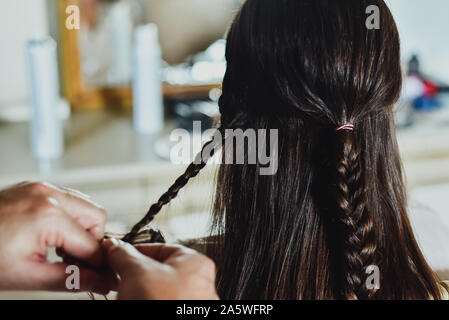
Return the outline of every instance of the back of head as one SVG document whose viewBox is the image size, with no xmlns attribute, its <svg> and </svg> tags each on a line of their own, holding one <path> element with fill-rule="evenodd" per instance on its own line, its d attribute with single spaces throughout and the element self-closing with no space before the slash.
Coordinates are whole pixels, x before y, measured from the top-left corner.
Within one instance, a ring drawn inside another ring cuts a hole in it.
<svg viewBox="0 0 449 320">
<path fill-rule="evenodd" d="M 440 297 L 436 278 L 426 263 L 416 243 L 407 217 L 405 191 L 394 131 L 393 106 L 399 95 L 401 86 L 400 47 L 397 29 L 390 11 L 382 0 L 246 0 L 229 31 L 226 55 L 228 66 L 223 85 L 223 94 L 220 100 L 221 128 L 262 129 L 277 129 L 279 133 L 278 172 L 272 176 L 259 176 L 258 165 L 222 165 L 218 173 L 215 207 L 215 226 L 222 240 L 213 251 L 218 262 L 219 292 L 223 298 L 356 299 L 381 298 L 395 299 Z M 373 5 L 379 9 L 380 29 L 369 30 L 366 25 L 368 7 Z M 335 128 L 350 124 L 336 132 Z"/>
</svg>

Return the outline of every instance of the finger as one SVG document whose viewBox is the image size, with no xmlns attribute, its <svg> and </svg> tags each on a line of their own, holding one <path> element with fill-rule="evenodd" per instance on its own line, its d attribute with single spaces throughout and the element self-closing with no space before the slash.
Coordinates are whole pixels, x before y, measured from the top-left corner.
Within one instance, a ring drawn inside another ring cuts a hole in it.
<svg viewBox="0 0 449 320">
<path fill-rule="evenodd" d="M 66 256 L 66 255 L 65 251 L 61 248 L 56 248 L 56 255 L 60 257 L 61 258 L 67 257 Z"/>
<path fill-rule="evenodd" d="M 178 245 L 153 244 L 148 244 L 146 245 L 136 245 L 135 248 L 141 253 L 159 262 L 165 262 L 166 260 L 185 255 L 188 255 L 196 253 L 194 250 Z"/>
<path fill-rule="evenodd" d="M 91 197 L 88 195 L 78 190 L 73 189 L 68 187 L 60 186 L 58 188 L 84 200 L 91 202 Z"/>
<path fill-rule="evenodd" d="M 89 266 L 85 266 L 86 268 L 91 269 L 96 272 L 110 279 L 111 289 L 112 290 L 116 290 L 118 286 L 118 280 L 116 274 L 110 269 L 105 266 L 93 267 Z M 84 266 L 83 262 L 72 257 L 68 255 L 65 255 L 62 262 L 67 265 L 69 265 Z"/>
<path fill-rule="evenodd" d="M 154 267 L 158 267 L 159 263 L 143 255 L 135 248 L 131 245 L 117 240 L 107 240 L 103 242 L 102 247 L 109 267 L 123 279 L 128 278 L 140 273 L 144 269 Z"/>
<path fill-rule="evenodd" d="M 54 198 L 63 211 L 72 217 L 87 230 L 93 234 L 98 240 L 102 239 L 104 235 L 104 228 L 106 217 L 106 211 L 98 205 L 87 199 L 87 196 L 86 196 L 67 188 L 59 188 L 47 183 L 25 183 L 22 187 L 27 189 L 28 192 L 32 194 Z"/>
<path fill-rule="evenodd" d="M 64 215 L 57 215 L 46 221 L 41 221 L 45 227 L 44 232 L 45 243 L 47 247 L 54 246 L 52 247 L 60 248 L 57 252 L 63 252 L 66 254 L 92 265 L 100 265 L 103 263 L 104 259 L 99 242 L 79 224 L 75 220 L 68 216 Z"/>
<path fill-rule="evenodd" d="M 82 227 L 90 232 L 95 238 L 99 240 L 103 239 L 106 219 L 106 212 L 102 207 L 91 201 L 86 197 L 81 195 L 80 193 L 71 191 L 70 189 L 64 188 L 53 196 L 55 198 L 66 213 L 75 219 Z"/>
<path fill-rule="evenodd" d="M 157 244 L 153 245 L 142 245 L 136 246 L 136 249 L 143 254 L 152 258 L 160 262 L 173 267 L 176 269 L 182 269 L 186 271 L 190 270 L 195 272 L 210 280 L 215 281 L 215 263 L 209 258 L 189 248 L 179 245 L 164 245 Z"/>
<path fill-rule="evenodd" d="M 71 265 L 63 263 L 45 263 L 43 264 L 37 264 L 33 270 L 33 275 L 30 282 L 30 289 L 38 290 L 53 291 L 80 292 L 87 291 L 106 295 L 110 291 L 116 289 L 116 281 L 113 276 L 109 273 L 102 274 L 92 269 L 77 265 Z"/>
</svg>

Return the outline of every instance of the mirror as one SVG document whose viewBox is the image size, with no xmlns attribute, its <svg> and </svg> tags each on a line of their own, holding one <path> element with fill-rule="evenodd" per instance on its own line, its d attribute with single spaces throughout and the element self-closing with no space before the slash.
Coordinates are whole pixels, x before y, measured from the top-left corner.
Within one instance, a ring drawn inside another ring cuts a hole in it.
<svg viewBox="0 0 449 320">
<path fill-rule="evenodd" d="M 137 26 L 152 23 L 158 25 L 159 39 L 162 52 L 162 78 L 165 96 L 190 95 L 207 95 L 210 90 L 220 85 L 225 68 L 224 53 L 224 36 L 234 14 L 242 0 L 58 0 L 60 6 L 61 36 L 65 88 L 68 95 L 72 95 L 71 103 L 76 107 L 90 108 L 114 102 L 121 105 L 130 103 L 130 89 L 133 73 L 133 57 L 134 36 Z M 80 10 L 81 24 L 80 30 L 67 30 L 63 23 L 67 15 L 64 9 L 69 5 L 77 5 Z"/>
</svg>

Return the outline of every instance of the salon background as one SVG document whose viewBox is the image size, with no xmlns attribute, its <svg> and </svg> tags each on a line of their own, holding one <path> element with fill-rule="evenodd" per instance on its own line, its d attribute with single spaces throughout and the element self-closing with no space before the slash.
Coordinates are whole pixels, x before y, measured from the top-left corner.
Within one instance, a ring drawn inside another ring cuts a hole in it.
<svg viewBox="0 0 449 320">
<path fill-rule="evenodd" d="M 0 188 L 25 180 L 47 181 L 81 190 L 106 207 L 109 213 L 107 229 L 111 232 L 124 233 L 142 217 L 148 208 L 185 168 L 189 159 L 201 147 L 202 132 L 212 127 L 218 116 L 217 100 L 220 95 L 220 83 L 226 67 L 224 55 L 226 29 L 241 1 L 231 0 L 0 0 Z M 389 5 L 401 31 L 403 68 L 405 81 L 402 97 L 396 108 L 399 144 L 407 177 L 411 218 L 420 245 L 429 263 L 444 279 L 449 280 L 449 144 L 449 21 L 446 16 L 449 11 L 449 2 L 445 0 L 389 0 Z M 157 225 L 170 240 L 203 237 L 208 231 L 214 168 L 211 164 L 157 217 Z M 170 134 L 176 127 L 191 133 L 188 147 L 192 149 L 182 165 L 170 162 Z M 86 295 L 18 293 L 0 293 L 0 298 L 51 298 L 84 299 Z M 201 121 L 201 131 L 193 130 L 192 121 Z M 75 28 L 79 9 L 79 29 Z"/>
</svg>

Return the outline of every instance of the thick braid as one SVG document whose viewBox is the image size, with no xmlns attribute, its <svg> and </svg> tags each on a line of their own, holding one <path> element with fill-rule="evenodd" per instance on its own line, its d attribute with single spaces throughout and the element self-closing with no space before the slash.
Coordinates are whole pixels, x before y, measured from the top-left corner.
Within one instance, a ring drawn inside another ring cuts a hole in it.
<svg viewBox="0 0 449 320">
<path fill-rule="evenodd" d="M 181 189 L 188 183 L 191 178 L 196 177 L 201 170 L 206 166 L 207 162 L 213 155 L 217 141 L 213 139 L 206 143 L 200 153 L 196 157 L 194 162 L 189 165 L 184 174 L 180 176 L 168 190 L 161 196 L 157 202 L 152 205 L 147 213 L 132 229 L 129 233 L 124 236 L 122 240 L 126 242 L 132 243 L 139 233 L 140 230 L 152 222 L 156 215 L 159 213 L 163 206 L 167 204 L 176 197 Z M 214 144 L 214 148 L 212 148 L 210 153 L 203 154 L 206 149 L 210 148 L 211 144 Z"/>
<path fill-rule="evenodd" d="M 336 201 L 341 232 L 344 263 L 343 269 L 344 275 L 344 290 L 342 293 L 344 299 L 363 299 L 369 297 L 365 283 L 366 276 L 365 270 L 372 254 L 372 244 L 367 242 L 373 230 L 372 222 L 367 213 L 365 197 L 366 191 L 361 158 L 361 151 L 354 139 L 354 133 L 345 130 L 335 133 L 338 135 L 337 152 L 339 156 L 337 159 L 336 182 Z"/>
</svg>

